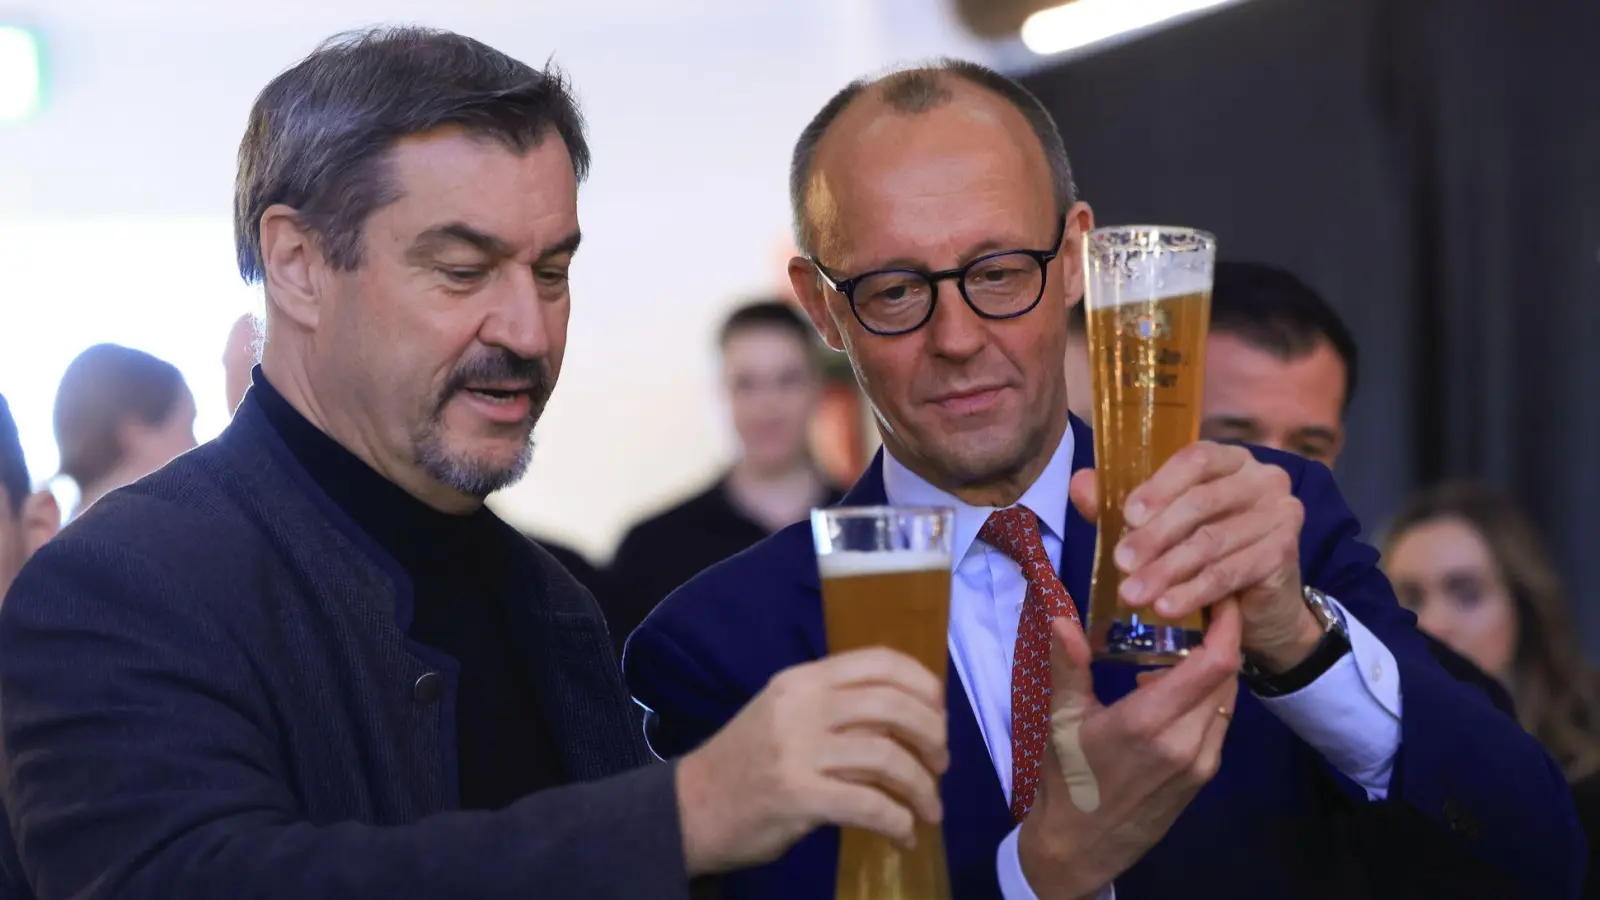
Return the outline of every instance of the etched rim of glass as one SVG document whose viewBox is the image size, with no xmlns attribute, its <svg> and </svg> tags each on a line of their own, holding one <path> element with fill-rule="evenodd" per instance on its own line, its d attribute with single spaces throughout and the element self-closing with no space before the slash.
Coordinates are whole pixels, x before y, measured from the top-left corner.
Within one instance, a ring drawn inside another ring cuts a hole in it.
<svg viewBox="0 0 1600 900">
<path fill-rule="evenodd" d="M 1155 225 L 1120 225 L 1093 229 L 1084 242 L 1082 254 L 1086 288 L 1085 307 L 1090 310 L 1124 303 L 1132 299 L 1148 299 L 1165 296 L 1173 283 L 1211 286 L 1214 273 L 1216 239 L 1211 233 L 1190 227 Z"/>
<path fill-rule="evenodd" d="M 897 525 L 911 519 L 929 523 L 928 537 L 931 541 L 944 544 L 948 551 L 954 528 L 954 511 L 951 507 L 874 505 L 870 506 L 838 506 L 818 508 L 812 511 L 810 521 L 816 553 L 823 554 L 835 551 L 824 549 L 835 544 L 835 537 L 828 530 L 829 523 L 876 521 L 881 532 L 892 524 Z M 904 552 L 911 548 L 889 548 L 877 552 Z M 890 540 L 880 539 L 879 544 L 893 544 Z"/>
<path fill-rule="evenodd" d="M 1086 248 L 1108 252 L 1123 251 L 1181 253 L 1186 252 L 1215 251 L 1216 239 L 1212 233 L 1194 227 L 1147 224 L 1104 226 L 1091 230 L 1085 243 Z"/>
</svg>

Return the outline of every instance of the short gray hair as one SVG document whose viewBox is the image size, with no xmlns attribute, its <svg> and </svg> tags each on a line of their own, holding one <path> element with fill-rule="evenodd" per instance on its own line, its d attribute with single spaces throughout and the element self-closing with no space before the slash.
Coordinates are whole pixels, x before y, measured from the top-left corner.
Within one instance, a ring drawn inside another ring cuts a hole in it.
<svg viewBox="0 0 1600 900">
<path fill-rule="evenodd" d="M 372 213 L 399 198 L 388 168 L 389 153 L 400 139 L 450 125 L 497 140 L 520 153 L 539 143 L 553 130 L 565 143 L 579 181 L 586 176 L 590 161 L 582 116 L 563 74 L 550 65 L 540 71 L 470 38 L 442 30 L 392 26 L 336 35 L 266 86 L 255 101 L 240 147 L 234 201 L 235 244 L 240 273 L 248 283 L 265 277 L 260 251 L 260 220 L 267 207 L 283 203 L 295 209 L 331 264 L 346 271 L 360 266 L 362 227 Z"/>
<path fill-rule="evenodd" d="M 1042 147 L 1050 169 L 1055 202 L 1062 216 L 1076 200 L 1076 189 L 1067 152 L 1055 120 L 1037 97 L 1017 81 L 978 63 L 952 58 L 942 58 L 878 77 L 866 77 L 854 81 L 834 95 L 803 130 L 795 146 L 790 167 L 790 194 L 795 242 L 803 254 L 814 253 L 815 236 L 811 230 L 807 206 L 807 188 L 817 145 L 844 109 L 868 90 L 877 89 L 878 97 L 892 111 L 905 115 L 918 115 L 949 103 L 954 98 L 945 79 L 955 77 L 1001 96 L 1024 117 Z"/>
</svg>

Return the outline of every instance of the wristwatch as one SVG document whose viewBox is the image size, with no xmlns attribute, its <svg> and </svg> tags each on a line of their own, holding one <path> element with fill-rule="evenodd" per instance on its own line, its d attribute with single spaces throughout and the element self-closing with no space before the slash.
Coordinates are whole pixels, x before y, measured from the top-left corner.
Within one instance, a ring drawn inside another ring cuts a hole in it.
<svg viewBox="0 0 1600 900">
<path fill-rule="evenodd" d="M 1312 614 L 1323 628 L 1323 636 L 1307 657 L 1294 667 L 1284 672 L 1273 674 L 1264 670 L 1246 657 L 1241 667 L 1242 678 L 1254 694 L 1263 697 L 1277 697 L 1293 693 L 1307 687 L 1330 669 L 1351 650 L 1348 628 L 1341 613 L 1329 596 L 1315 588 L 1305 585 L 1302 591 L 1303 599 Z"/>
</svg>

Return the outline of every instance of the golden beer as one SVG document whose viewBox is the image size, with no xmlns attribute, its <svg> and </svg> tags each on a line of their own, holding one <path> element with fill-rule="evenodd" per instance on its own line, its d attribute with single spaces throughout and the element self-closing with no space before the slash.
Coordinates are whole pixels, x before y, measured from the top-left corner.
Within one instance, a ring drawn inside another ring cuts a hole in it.
<svg viewBox="0 0 1600 900">
<path fill-rule="evenodd" d="M 943 682 L 947 672 L 947 638 L 951 584 L 950 511 L 876 507 L 818 510 L 813 513 L 813 530 L 817 545 L 828 650 L 833 654 L 873 646 L 888 646 L 919 660 Z M 951 900 L 940 825 L 918 822 L 915 848 L 907 852 L 870 831 L 842 828 L 836 888 L 837 900 Z"/>
<path fill-rule="evenodd" d="M 1085 243 L 1087 325 L 1095 419 L 1094 438 L 1101 507 L 1092 580 L 1088 636 L 1096 657 L 1145 664 L 1171 664 L 1202 642 L 1206 616 L 1200 611 L 1177 621 L 1158 616 L 1150 606 L 1137 610 L 1127 607 L 1118 596 L 1123 577 L 1112 556 L 1126 529 L 1122 510 L 1128 495 L 1157 471 L 1175 452 L 1198 439 L 1215 244 L 1210 235 L 1188 229 L 1138 227 L 1097 229 Z"/>
</svg>

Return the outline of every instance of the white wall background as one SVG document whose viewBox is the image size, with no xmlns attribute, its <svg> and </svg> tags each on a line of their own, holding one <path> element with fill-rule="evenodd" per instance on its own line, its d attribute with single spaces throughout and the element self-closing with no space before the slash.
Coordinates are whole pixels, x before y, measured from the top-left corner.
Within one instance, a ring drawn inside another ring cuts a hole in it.
<svg viewBox="0 0 1600 900">
<path fill-rule="evenodd" d="M 725 461 L 730 442 L 715 392 L 711 335 L 720 316 L 745 294 L 779 284 L 778 253 L 787 232 L 786 169 L 791 142 L 818 106 L 848 79 L 899 60 L 948 53 L 983 59 L 991 52 L 965 36 L 942 0 L 433 0 L 278 0 L 265 4 L 203 0 L 37 0 L 0 8 L 0 21 L 28 17 L 47 39 L 50 94 L 41 113 L 27 123 L 0 128 L 0 389 L 15 411 L 36 479 L 56 471 L 49 415 L 56 383 L 70 359 L 91 343 L 108 339 L 147 350 L 181 367 L 197 397 L 202 440 L 226 423 L 219 355 L 230 322 L 260 300 L 233 270 L 228 212 L 237 140 L 255 92 L 331 32 L 377 22 L 414 22 L 453 28 L 535 64 L 553 55 L 573 78 L 590 122 L 596 165 L 579 198 L 586 243 L 574 275 L 575 302 L 567 365 L 540 432 L 536 460 L 529 478 L 494 502 L 510 520 L 604 558 L 626 523 L 708 478 Z"/>
</svg>

